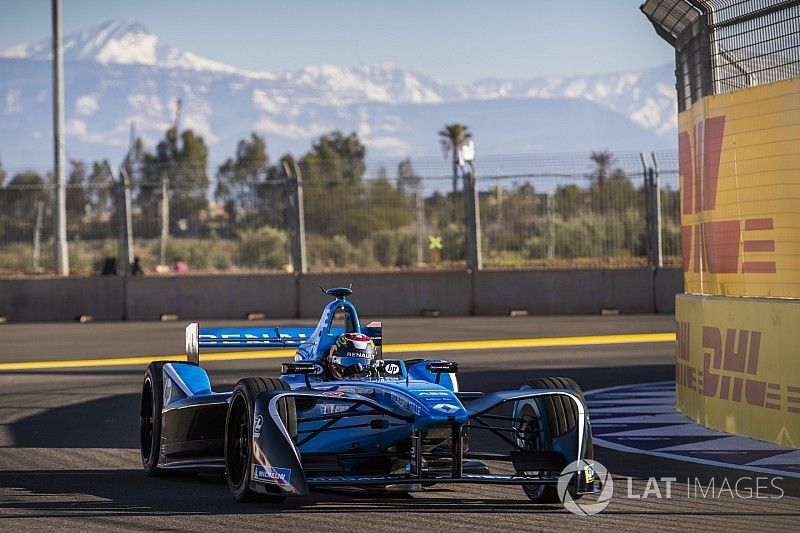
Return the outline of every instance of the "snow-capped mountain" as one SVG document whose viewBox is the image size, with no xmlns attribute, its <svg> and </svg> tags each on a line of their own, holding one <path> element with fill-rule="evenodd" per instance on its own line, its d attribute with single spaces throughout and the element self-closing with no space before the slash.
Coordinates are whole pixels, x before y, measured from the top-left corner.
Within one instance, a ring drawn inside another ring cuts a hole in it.
<svg viewBox="0 0 800 533">
<path fill-rule="evenodd" d="M 266 73 L 256 73 L 243 70 L 187 52 L 181 51 L 161 41 L 158 36 L 149 31 L 140 23 L 132 19 L 118 19 L 105 24 L 72 34 L 63 39 L 64 62 L 81 61 L 93 61 L 103 65 L 143 65 L 160 68 L 223 73 L 257 77 L 273 77 Z M 48 60 L 52 59 L 51 41 L 46 39 L 31 45 L 21 44 L 0 51 L 0 57 L 37 60 Z"/>
<path fill-rule="evenodd" d="M 535 151 L 585 151 L 608 147 L 615 150 L 655 150 L 674 147 L 676 108 L 672 66 L 602 75 L 534 78 L 527 80 L 482 80 L 466 86 L 446 85 L 429 76 L 388 64 L 348 67 L 326 65 L 310 66 L 295 72 L 277 73 L 243 70 L 172 47 L 134 20 L 118 20 L 64 37 L 68 156 L 76 158 L 120 160 L 127 146 L 131 124 L 150 147 L 174 121 L 176 99 L 182 99 L 181 126 L 201 133 L 209 145 L 212 165 L 232 154 L 237 141 L 254 131 L 267 137 L 270 156 L 307 151 L 313 138 L 335 129 L 357 132 L 373 158 L 438 154 L 437 131 L 447 122 L 464 122 L 473 132 L 481 154 Z M 50 40 L 32 44 L 22 44 L 0 51 L 0 156 L 6 168 L 49 165 L 51 154 Z"/>
</svg>

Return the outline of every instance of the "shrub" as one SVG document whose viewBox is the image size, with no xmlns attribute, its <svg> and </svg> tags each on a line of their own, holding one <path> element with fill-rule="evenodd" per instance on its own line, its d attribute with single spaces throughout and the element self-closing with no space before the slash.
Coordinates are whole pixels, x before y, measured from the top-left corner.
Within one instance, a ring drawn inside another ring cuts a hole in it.
<svg viewBox="0 0 800 533">
<path fill-rule="evenodd" d="M 238 261 L 241 266 L 268 268 L 279 268 L 286 264 L 289 257 L 287 248 L 288 240 L 286 233 L 269 226 L 265 226 L 259 229 L 240 232 L 238 244 Z"/>
</svg>

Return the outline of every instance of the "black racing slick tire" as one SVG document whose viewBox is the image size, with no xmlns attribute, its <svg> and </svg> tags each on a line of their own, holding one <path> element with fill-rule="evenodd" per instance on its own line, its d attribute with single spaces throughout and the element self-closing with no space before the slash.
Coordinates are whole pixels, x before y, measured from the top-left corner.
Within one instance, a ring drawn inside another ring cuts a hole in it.
<svg viewBox="0 0 800 533">
<path fill-rule="evenodd" d="M 162 368 L 169 361 L 154 361 L 147 366 L 143 382 L 140 407 L 140 446 L 143 468 L 147 475 L 153 477 L 167 474 L 166 470 L 159 468 L 159 461 L 162 425 L 163 393 L 164 388 Z"/>
<path fill-rule="evenodd" d="M 252 440 L 255 400 L 263 392 L 291 389 L 287 383 L 277 378 L 251 378 L 240 379 L 232 393 L 226 418 L 225 439 L 225 468 L 228 485 L 234 499 L 239 502 L 251 502 L 258 501 L 278 504 L 284 500 L 286 496 L 258 493 L 250 488 L 252 476 L 253 452 Z M 297 432 L 296 410 L 292 399 L 285 399 L 279 403 L 279 415 L 291 436 L 295 436 Z"/>
<path fill-rule="evenodd" d="M 521 413 L 523 424 L 531 424 L 544 421 L 547 426 L 538 428 L 540 432 L 546 432 L 550 439 L 559 437 L 573 430 L 577 426 L 578 414 L 577 408 L 570 399 L 562 396 L 542 398 L 535 400 L 535 405 L 538 410 L 543 411 L 541 416 L 533 412 L 533 408 L 529 405 L 524 406 Z M 536 378 L 527 383 L 526 387 L 533 389 L 566 389 L 575 391 L 585 406 L 585 401 L 581 388 L 573 379 L 564 377 L 550 377 L 546 378 Z M 528 498 L 535 503 L 548 504 L 556 504 L 561 502 L 556 485 L 522 485 L 523 489 Z M 593 459 L 593 446 L 590 428 L 587 428 L 588 436 L 584 458 L 589 460 Z M 570 493 L 574 500 L 581 496 L 574 493 L 574 488 L 570 487 Z"/>
</svg>

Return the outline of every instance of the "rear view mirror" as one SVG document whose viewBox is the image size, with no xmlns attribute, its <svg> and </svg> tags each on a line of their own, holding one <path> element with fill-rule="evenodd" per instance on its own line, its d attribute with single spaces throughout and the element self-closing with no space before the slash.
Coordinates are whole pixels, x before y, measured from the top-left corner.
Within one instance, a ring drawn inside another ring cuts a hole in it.
<svg viewBox="0 0 800 533">
<path fill-rule="evenodd" d="M 294 361 L 281 364 L 281 373 L 284 375 L 303 375 L 305 379 L 306 388 L 311 389 L 311 384 L 309 379 L 309 375 L 320 374 L 323 372 L 322 367 L 314 362 L 306 361 Z"/>
<path fill-rule="evenodd" d="M 441 375 L 443 373 L 458 373 L 458 362 L 442 361 L 435 361 L 427 364 L 426 369 L 430 372 L 436 374 L 436 378 L 435 383 L 438 384 L 440 383 Z"/>
<path fill-rule="evenodd" d="M 285 375 L 301 374 L 302 375 L 315 374 L 319 372 L 319 368 L 318 365 L 312 362 L 304 361 L 295 361 L 293 362 L 286 362 L 281 365 L 281 373 Z"/>
</svg>

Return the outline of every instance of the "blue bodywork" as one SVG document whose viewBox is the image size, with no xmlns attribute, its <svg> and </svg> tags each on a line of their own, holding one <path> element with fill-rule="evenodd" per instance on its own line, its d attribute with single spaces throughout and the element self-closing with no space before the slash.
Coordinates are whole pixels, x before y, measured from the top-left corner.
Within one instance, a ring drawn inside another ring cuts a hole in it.
<svg viewBox="0 0 800 533">
<path fill-rule="evenodd" d="M 164 413 L 195 406 L 213 405 L 221 409 L 230 394 L 213 392 L 206 372 L 198 365 L 200 349 L 296 347 L 294 361 L 313 364 L 314 373 L 282 375 L 292 390 L 264 392 L 256 400 L 254 408 L 258 429 L 253 431 L 254 458 L 252 488 L 262 492 L 285 494 L 305 494 L 311 485 L 382 485 L 427 479 L 437 481 L 490 482 L 518 484 L 555 481 L 514 476 L 492 476 L 483 464 L 467 460 L 466 433 L 472 422 L 501 405 L 510 404 L 514 421 L 523 402 L 560 394 L 575 402 L 580 414 L 575 431 L 548 444 L 568 463 L 586 456 L 588 419 L 582 400 L 570 389 L 500 391 L 488 394 L 459 392 L 456 374 L 435 369 L 440 360 L 416 360 L 385 359 L 372 376 L 334 381 L 327 378 L 321 361 L 343 331 L 369 334 L 378 346 L 382 345 L 381 323 L 361 326 L 355 306 L 346 299 L 349 289 L 340 288 L 327 291 L 336 298 L 325 307 L 316 328 L 200 328 L 195 323 L 187 327 L 187 353 L 191 363 L 171 363 L 164 366 Z M 278 401 L 293 400 L 298 424 L 293 435 L 278 414 Z M 186 467 L 186 463 L 172 463 L 164 456 L 163 467 Z M 445 464 L 444 473 L 430 465 Z"/>
</svg>

